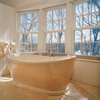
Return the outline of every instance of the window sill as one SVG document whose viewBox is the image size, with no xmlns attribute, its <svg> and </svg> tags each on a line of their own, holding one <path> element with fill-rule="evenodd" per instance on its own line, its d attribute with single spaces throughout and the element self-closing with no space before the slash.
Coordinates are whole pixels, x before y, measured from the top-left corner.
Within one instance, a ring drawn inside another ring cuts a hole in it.
<svg viewBox="0 0 100 100">
<path fill-rule="evenodd" d="M 84 61 L 93 62 L 99 62 L 100 64 L 100 56 L 97 57 L 93 56 L 86 56 L 80 55 L 76 55 L 76 60 Z"/>
</svg>

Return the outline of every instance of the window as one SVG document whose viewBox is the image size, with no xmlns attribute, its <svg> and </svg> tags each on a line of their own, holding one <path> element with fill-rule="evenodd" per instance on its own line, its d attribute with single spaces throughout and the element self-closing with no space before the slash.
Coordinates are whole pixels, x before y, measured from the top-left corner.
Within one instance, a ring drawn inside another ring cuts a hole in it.
<svg viewBox="0 0 100 100">
<path fill-rule="evenodd" d="M 28 13 L 26 14 L 20 14 L 20 33 L 19 37 L 20 39 L 19 38 L 20 48 L 20 52 L 37 52 L 38 50 L 37 51 L 38 43 L 38 23 L 39 17 L 38 13 Z"/>
<path fill-rule="evenodd" d="M 61 8 L 59 9 L 58 9 L 46 11 L 46 25 L 45 40 L 45 44 L 51 44 L 52 44 L 53 48 L 57 54 L 58 53 L 64 54 L 65 52 L 65 37 L 66 23 L 66 8 Z M 46 48 L 48 48 L 47 45 L 46 46 Z"/>
<path fill-rule="evenodd" d="M 79 4 L 75 5 L 75 21 L 74 36 L 74 54 L 79 55 L 94 56 L 100 56 L 100 0 L 88 0 L 90 1 L 83 2 Z"/>
</svg>

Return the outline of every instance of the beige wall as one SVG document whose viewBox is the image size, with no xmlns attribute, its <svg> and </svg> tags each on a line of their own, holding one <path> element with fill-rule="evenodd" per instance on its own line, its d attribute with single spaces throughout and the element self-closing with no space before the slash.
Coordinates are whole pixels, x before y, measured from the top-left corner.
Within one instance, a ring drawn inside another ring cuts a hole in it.
<svg viewBox="0 0 100 100">
<path fill-rule="evenodd" d="M 15 9 L 13 8 L 0 3 L 0 41 L 4 41 L 8 42 L 9 41 L 15 40 L 15 25 L 14 27 L 15 23 L 15 20 L 14 15 L 15 17 L 14 13 L 15 15 Z M 10 73 L 9 72 L 7 65 L 6 66 L 5 56 L 1 56 L 0 54 L 0 76 L 2 76 Z"/>
<path fill-rule="evenodd" d="M 100 61 L 94 60 L 90 60 L 76 59 L 76 61 L 74 65 L 73 75 L 72 76 L 72 80 L 78 81 L 83 83 L 90 84 L 91 85 L 100 87 Z"/>
<path fill-rule="evenodd" d="M 0 3 L 0 41 L 4 41 L 15 40 L 14 32 L 15 34 L 14 29 L 15 29 L 14 24 L 15 24 L 14 21 L 14 15 L 15 11 L 14 8 L 10 7 Z"/>
</svg>

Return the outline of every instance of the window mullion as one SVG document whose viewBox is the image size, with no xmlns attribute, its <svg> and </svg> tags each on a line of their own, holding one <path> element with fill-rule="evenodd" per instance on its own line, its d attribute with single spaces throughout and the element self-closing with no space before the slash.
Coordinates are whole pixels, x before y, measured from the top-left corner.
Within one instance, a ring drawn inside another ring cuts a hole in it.
<svg viewBox="0 0 100 100">
<path fill-rule="evenodd" d="M 91 54 L 91 28 L 90 30 L 90 56 Z"/>
<path fill-rule="evenodd" d="M 83 26 L 83 2 L 82 4 L 82 28 Z"/>
<path fill-rule="evenodd" d="M 81 32 L 81 56 L 82 54 L 82 38 L 83 34 L 82 33 L 82 29 Z"/>
<path fill-rule="evenodd" d="M 52 11 L 52 31 L 53 29 L 53 9 Z"/>
</svg>

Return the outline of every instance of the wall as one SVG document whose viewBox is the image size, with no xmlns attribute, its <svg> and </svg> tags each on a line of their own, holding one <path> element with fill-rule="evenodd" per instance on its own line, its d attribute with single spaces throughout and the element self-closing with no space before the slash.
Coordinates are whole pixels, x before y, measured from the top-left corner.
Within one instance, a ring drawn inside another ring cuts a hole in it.
<svg viewBox="0 0 100 100">
<path fill-rule="evenodd" d="M 6 42 L 10 41 L 15 40 L 15 14 L 14 16 L 15 12 L 15 9 L 13 8 L 0 3 L 0 41 L 6 41 Z M 9 72 L 9 71 L 7 66 L 5 62 L 5 56 L 0 55 L 0 76 L 2 76 L 10 73 Z"/>
<path fill-rule="evenodd" d="M 15 11 L 14 8 L 10 7 L 0 3 L 0 41 L 8 41 L 16 39 L 15 38 L 15 34 L 14 36 L 15 31 L 14 28 L 15 30 L 14 23 L 15 25 L 14 20 L 14 15 Z"/>
<path fill-rule="evenodd" d="M 72 76 L 72 80 L 77 81 L 88 84 L 95 86 L 100 87 L 100 61 L 94 60 L 88 60 L 84 59 L 86 60 L 80 59 L 76 59 L 74 66 L 74 68 Z"/>
</svg>

